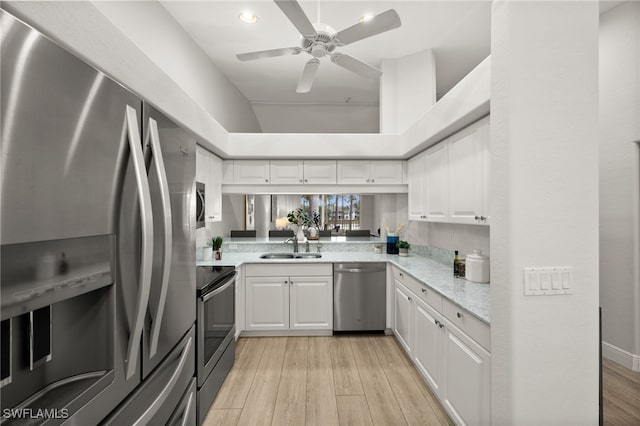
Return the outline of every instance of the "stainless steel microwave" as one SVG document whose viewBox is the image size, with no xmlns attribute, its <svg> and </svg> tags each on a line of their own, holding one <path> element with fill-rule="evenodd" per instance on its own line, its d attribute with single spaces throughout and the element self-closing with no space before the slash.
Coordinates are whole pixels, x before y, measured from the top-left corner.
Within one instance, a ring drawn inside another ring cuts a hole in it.
<svg viewBox="0 0 640 426">
<path fill-rule="evenodd" d="M 200 228 L 205 226 L 205 195 L 206 197 L 205 190 L 205 184 L 200 182 L 196 182 L 196 228 Z"/>
</svg>

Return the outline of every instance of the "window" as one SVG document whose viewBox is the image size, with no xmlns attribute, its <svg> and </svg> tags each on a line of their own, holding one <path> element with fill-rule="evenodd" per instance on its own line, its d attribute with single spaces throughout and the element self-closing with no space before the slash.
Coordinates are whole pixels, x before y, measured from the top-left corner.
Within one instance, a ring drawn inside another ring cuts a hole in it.
<svg viewBox="0 0 640 426">
<path fill-rule="evenodd" d="M 356 230 L 360 229 L 360 194 L 325 194 L 321 195 L 300 195 L 300 203 L 302 207 L 310 216 L 314 211 L 319 213 L 320 218 L 320 229 L 327 229 L 339 232 L 346 230 Z"/>
</svg>

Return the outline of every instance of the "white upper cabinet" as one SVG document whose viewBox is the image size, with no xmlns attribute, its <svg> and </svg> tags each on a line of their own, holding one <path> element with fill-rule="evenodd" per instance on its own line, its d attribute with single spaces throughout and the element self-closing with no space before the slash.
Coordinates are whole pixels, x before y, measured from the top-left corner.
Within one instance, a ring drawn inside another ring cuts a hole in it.
<svg viewBox="0 0 640 426">
<path fill-rule="evenodd" d="M 425 160 L 426 176 L 426 212 L 427 220 L 432 221 L 447 221 L 448 215 L 448 194 L 449 190 L 448 186 L 447 165 L 447 144 L 438 144 L 426 152 Z"/>
<path fill-rule="evenodd" d="M 210 153 L 209 160 L 210 181 L 206 189 L 205 199 L 206 205 L 205 215 L 206 213 L 206 221 L 217 222 L 222 221 L 222 191 L 223 169 L 223 160 Z"/>
<path fill-rule="evenodd" d="M 222 220 L 222 187 L 223 161 L 212 153 L 198 145 L 196 151 L 196 181 L 205 184 L 205 222 L 218 222 Z"/>
<path fill-rule="evenodd" d="M 303 183 L 303 162 L 294 160 L 281 160 L 273 161 L 270 161 L 270 183 L 275 184 L 298 184 Z"/>
<path fill-rule="evenodd" d="M 337 181 L 341 184 L 365 184 L 369 183 L 369 161 L 337 161 Z"/>
<path fill-rule="evenodd" d="M 448 149 L 449 221 L 456 223 L 487 223 L 488 214 L 485 210 L 485 203 L 488 211 L 488 119 L 484 119 L 464 129 L 447 140 Z"/>
<path fill-rule="evenodd" d="M 426 160 L 426 152 L 422 152 L 408 160 L 408 210 L 409 220 L 426 220 L 426 172 L 425 168 Z"/>
<path fill-rule="evenodd" d="M 270 183 L 270 164 L 268 160 L 234 160 L 234 184 L 266 184 Z"/>
<path fill-rule="evenodd" d="M 330 160 L 304 160 L 304 183 L 313 184 L 336 184 L 337 180 L 337 168 L 336 161 Z"/>
<path fill-rule="evenodd" d="M 403 161 L 370 161 L 369 175 L 371 182 L 369 183 L 378 184 L 403 184 Z"/>
<path fill-rule="evenodd" d="M 489 173 L 490 157 L 489 146 L 489 117 L 486 117 L 412 158 L 408 162 L 409 220 L 423 220 L 435 222 L 482 224 L 489 224 Z"/>
<path fill-rule="evenodd" d="M 208 157 L 209 151 L 208 151 L 197 144 L 196 149 L 196 171 L 195 176 L 197 182 L 206 183 L 208 179 L 209 171 L 209 164 Z"/>
<path fill-rule="evenodd" d="M 351 161 L 337 161 L 337 180 L 339 184 L 403 184 L 403 162 L 399 160 L 362 161 L 355 160 Z"/>
<path fill-rule="evenodd" d="M 295 160 L 270 160 L 270 184 L 336 184 L 336 161 L 328 160 L 307 161 Z"/>
</svg>

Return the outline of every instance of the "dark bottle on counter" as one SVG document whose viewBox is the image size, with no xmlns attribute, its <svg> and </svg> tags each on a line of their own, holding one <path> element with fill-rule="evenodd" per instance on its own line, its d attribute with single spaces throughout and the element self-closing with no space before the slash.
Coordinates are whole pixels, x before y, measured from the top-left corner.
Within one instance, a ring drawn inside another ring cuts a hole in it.
<svg viewBox="0 0 640 426">
<path fill-rule="evenodd" d="M 65 274 L 68 272 L 69 266 L 64 252 L 62 252 L 61 259 L 58 269 L 58 272 L 61 274 Z"/>
<path fill-rule="evenodd" d="M 456 278 L 460 277 L 460 261 L 458 255 L 458 250 L 454 251 L 454 255 L 453 272 L 453 276 Z"/>
</svg>

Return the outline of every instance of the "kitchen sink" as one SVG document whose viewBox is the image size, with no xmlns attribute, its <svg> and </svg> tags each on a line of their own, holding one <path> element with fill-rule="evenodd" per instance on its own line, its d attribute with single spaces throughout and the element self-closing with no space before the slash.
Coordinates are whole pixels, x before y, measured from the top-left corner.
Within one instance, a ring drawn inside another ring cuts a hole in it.
<svg viewBox="0 0 640 426">
<path fill-rule="evenodd" d="M 260 256 L 260 258 L 265 259 L 292 259 L 294 258 L 294 254 L 290 253 L 265 253 Z"/>
<path fill-rule="evenodd" d="M 295 258 L 308 258 L 320 258 L 323 256 L 319 253 L 295 253 Z"/>
<path fill-rule="evenodd" d="M 323 256 L 319 253 L 265 253 L 260 256 L 261 259 L 303 259 L 316 258 L 320 258 Z"/>
</svg>

